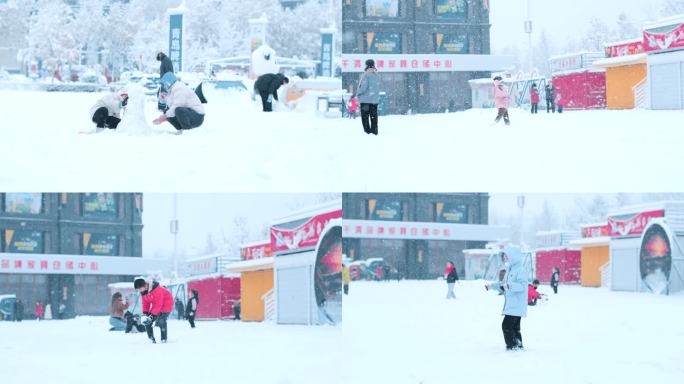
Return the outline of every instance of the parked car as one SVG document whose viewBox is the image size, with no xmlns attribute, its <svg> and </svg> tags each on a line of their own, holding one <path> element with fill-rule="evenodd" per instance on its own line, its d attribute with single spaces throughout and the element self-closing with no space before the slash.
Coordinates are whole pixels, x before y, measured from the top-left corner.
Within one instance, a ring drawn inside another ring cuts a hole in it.
<svg viewBox="0 0 684 384">
<path fill-rule="evenodd" d="M 9 321 L 14 320 L 15 313 L 14 312 L 15 309 L 16 295 L 12 294 L 7 294 L 5 295 L 0 295 L 0 320 L 7 320 Z"/>
</svg>

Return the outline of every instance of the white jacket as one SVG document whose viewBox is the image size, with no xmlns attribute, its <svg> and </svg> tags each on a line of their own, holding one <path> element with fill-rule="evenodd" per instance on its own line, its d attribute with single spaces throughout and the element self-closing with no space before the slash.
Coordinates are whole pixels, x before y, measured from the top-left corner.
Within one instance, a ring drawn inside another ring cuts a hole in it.
<svg viewBox="0 0 684 384">
<path fill-rule="evenodd" d="M 120 100 L 118 96 L 114 93 L 108 93 L 96 102 L 94 106 L 90 109 L 90 113 L 91 119 L 97 109 L 103 107 L 107 108 L 108 112 L 108 116 L 120 118 L 121 106 Z"/>
<path fill-rule="evenodd" d="M 175 117 L 175 108 L 182 107 L 190 108 L 200 114 L 204 114 L 204 108 L 199 98 L 192 89 L 191 89 L 183 83 L 178 80 L 171 88 L 167 100 L 167 104 L 169 108 L 166 113 L 166 117 Z"/>
</svg>

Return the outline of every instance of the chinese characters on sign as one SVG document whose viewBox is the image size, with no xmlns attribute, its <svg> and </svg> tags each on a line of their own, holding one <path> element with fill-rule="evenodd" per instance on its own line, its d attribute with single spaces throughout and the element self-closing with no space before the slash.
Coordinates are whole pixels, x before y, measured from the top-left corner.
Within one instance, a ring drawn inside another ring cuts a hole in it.
<svg viewBox="0 0 684 384">
<path fill-rule="evenodd" d="M 58 273 L 76 271 L 80 273 L 95 272 L 99 271 L 99 261 L 93 261 L 88 262 L 82 261 L 77 262 L 72 259 L 56 260 L 51 260 L 39 258 L 27 258 L 23 259 L 0 259 L 0 272 L 31 272 L 33 271 L 45 273 Z"/>
<path fill-rule="evenodd" d="M 172 14 L 170 17 L 169 42 L 169 57 L 173 63 L 174 69 L 179 72 L 182 71 L 182 67 L 183 31 L 183 14 Z"/>
</svg>

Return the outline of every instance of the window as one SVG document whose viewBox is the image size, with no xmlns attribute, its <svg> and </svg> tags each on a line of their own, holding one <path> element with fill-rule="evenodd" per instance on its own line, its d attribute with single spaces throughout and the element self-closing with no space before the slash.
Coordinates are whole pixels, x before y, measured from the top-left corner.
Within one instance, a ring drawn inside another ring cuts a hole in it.
<svg viewBox="0 0 684 384">
<path fill-rule="evenodd" d="M 461 21 L 465 21 L 467 17 L 467 0 L 434 0 L 434 12 L 436 17 L 441 18 Z"/>
<path fill-rule="evenodd" d="M 374 199 L 369 199 L 367 202 L 367 218 L 371 220 L 400 221 L 403 219 L 402 210 L 402 205 L 400 201 L 396 200 Z"/>
<path fill-rule="evenodd" d="M 83 217 L 106 218 L 117 218 L 117 203 L 115 193 L 84 193 L 81 198 L 81 211 Z"/>
<path fill-rule="evenodd" d="M 399 0 L 366 0 L 365 7 L 366 17 L 383 17 L 387 18 L 394 17 L 399 17 L 400 13 Z"/>
<path fill-rule="evenodd" d="M 106 256 L 119 256 L 119 237 L 116 235 L 107 234 L 89 233 L 82 233 L 81 240 L 81 253 L 85 255 Z"/>
<path fill-rule="evenodd" d="M 459 223 L 463 224 L 468 223 L 468 212 L 467 205 L 463 204 L 453 203 L 440 203 L 434 203 L 434 214 L 436 222 L 449 223 Z"/>
<path fill-rule="evenodd" d="M 43 193 L 6 193 L 5 196 L 4 207 L 4 211 L 9 213 L 32 214 L 39 214 L 43 213 Z"/>
<path fill-rule="evenodd" d="M 440 54 L 469 54 L 469 42 L 467 34 L 448 34 L 436 33 L 433 37 L 435 53 Z"/>
<path fill-rule="evenodd" d="M 371 32 L 367 32 L 365 35 L 366 53 L 377 54 L 400 54 L 402 51 L 401 33 Z"/>
<path fill-rule="evenodd" d="M 23 230 L 5 229 L 3 232 L 3 246 L 2 248 L 4 252 L 13 253 L 44 253 L 44 233 L 39 231 L 27 230 Z"/>
</svg>

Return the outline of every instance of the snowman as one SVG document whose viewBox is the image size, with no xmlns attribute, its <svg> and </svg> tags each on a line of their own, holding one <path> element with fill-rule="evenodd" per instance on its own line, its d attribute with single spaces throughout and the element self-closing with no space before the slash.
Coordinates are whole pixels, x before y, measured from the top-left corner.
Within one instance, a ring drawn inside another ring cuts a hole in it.
<svg viewBox="0 0 684 384">
<path fill-rule="evenodd" d="M 142 86 L 138 84 L 131 84 L 129 88 L 128 87 L 129 98 L 126 110 L 121 122 L 118 127 L 117 131 L 135 135 L 148 135 L 152 133 L 152 129 L 145 119 L 145 96 Z"/>
</svg>

